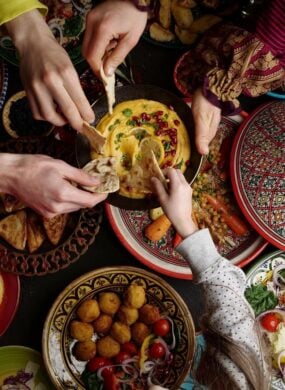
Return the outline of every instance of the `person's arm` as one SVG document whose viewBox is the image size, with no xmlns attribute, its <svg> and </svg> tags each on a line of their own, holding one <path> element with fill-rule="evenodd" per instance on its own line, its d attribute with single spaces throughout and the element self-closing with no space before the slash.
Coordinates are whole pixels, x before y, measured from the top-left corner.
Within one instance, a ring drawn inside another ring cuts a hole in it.
<svg viewBox="0 0 285 390">
<path fill-rule="evenodd" d="M 147 8 L 141 0 L 134 1 L 134 3 L 128 0 L 108 0 L 95 7 L 88 13 L 86 23 L 86 29 L 83 44 L 83 53 L 90 66 L 97 75 L 99 75 L 101 66 L 104 65 L 104 71 L 106 75 L 112 75 L 119 64 L 121 64 L 127 55 L 137 43 L 145 27 L 147 20 Z"/>
<path fill-rule="evenodd" d="M 56 215 L 76 211 L 82 208 L 90 208 L 94 206 L 105 199 L 108 195 L 102 194 L 90 193 L 79 188 L 72 184 L 73 183 L 79 186 L 93 186 L 100 183 L 98 178 L 93 177 L 84 172 L 80 169 L 75 168 L 60 160 L 42 155 L 28 155 L 0 153 L 0 192 L 12 195 L 19 199 L 26 205 L 45 217 L 50 218 Z"/>
<path fill-rule="evenodd" d="M 47 7 L 39 1 L 35 0 L 24 0 L 26 1 L 18 0 L 9 1 L 5 0 L 0 0 L 0 25 L 2 25 L 27 12 L 37 9 L 44 15 L 46 15 L 47 11 Z"/>
</svg>

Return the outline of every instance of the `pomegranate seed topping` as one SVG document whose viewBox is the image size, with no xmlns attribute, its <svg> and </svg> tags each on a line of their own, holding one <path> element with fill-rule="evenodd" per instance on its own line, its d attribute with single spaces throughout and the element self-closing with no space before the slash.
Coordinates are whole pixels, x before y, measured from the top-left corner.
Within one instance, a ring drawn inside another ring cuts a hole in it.
<svg viewBox="0 0 285 390">
<path fill-rule="evenodd" d="M 155 114 L 155 115 L 160 116 L 164 115 L 163 114 L 163 111 L 157 111 Z"/>
<path fill-rule="evenodd" d="M 177 127 L 178 126 L 180 125 L 180 121 L 176 119 L 175 118 L 174 123 Z"/>
</svg>

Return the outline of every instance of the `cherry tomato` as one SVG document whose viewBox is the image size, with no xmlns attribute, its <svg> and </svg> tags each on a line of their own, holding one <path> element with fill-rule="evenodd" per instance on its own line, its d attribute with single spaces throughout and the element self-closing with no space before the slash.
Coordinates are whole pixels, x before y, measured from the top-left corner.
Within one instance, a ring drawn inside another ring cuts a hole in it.
<svg viewBox="0 0 285 390">
<path fill-rule="evenodd" d="M 102 372 L 102 374 L 104 378 L 104 390 L 119 390 L 120 388 L 120 386 L 118 380 L 114 374 L 112 373 L 109 375 L 104 375 Z"/>
<path fill-rule="evenodd" d="M 132 356 L 136 355 L 138 354 L 138 350 L 136 345 L 132 342 L 126 342 L 121 346 L 121 350 L 126 352 L 130 354 Z"/>
<path fill-rule="evenodd" d="M 277 313 L 268 313 L 263 316 L 262 317 L 260 321 L 263 328 L 270 332 L 276 332 L 278 326 L 282 320 L 280 318 Z"/>
<path fill-rule="evenodd" d="M 166 352 L 165 348 L 163 344 L 159 342 L 156 342 L 152 343 L 149 349 L 149 353 L 151 357 L 156 359 L 164 357 L 164 356 Z"/>
<path fill-rule="evenodd" d="M 128 352 L 124 351 L 120 351 L 115 357 L 115 362 L 118 364 L 122 364 L 125 360 L 130 358 L 131 356 Z"/>
<path fill-rule="evenodd" d="M 110 366 L 114 365 L 113 364 L 112 361 L 106 358 L 102 357 L 94 357 L 88 362 L 87 367 L 89 371 L 94 372 L 103 367 L 111 365 Z M 107 367 L 107 368 L 103 370 L 105 374 L 105 372 L 114 372 L 114 367 Z M 103 372 L 102 373 L 103 375 Z"/>
<path fill-rule="evenodd" d="M 162 318 L 155 322 L 153 326 L 153 331 L 155 334 L 156 335 L 162 337 L 166 336 L 170 331 L 170 322 L 166 319 Z"/>
</svg>

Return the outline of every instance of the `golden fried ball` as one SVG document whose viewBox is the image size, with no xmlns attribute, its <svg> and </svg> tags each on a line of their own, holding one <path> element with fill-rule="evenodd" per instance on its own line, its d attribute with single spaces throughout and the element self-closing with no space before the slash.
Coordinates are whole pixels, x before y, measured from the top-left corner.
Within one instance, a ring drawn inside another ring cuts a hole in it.
<svg viewBox="0 0 285 390">
<path fill-rule="evenodd" d="M 135 322 L 131 327 L 131 337 L 137 344 L 141 345 L 146 337 L 151 333 L 150 329 L 147 325 L 142 322 Z"/>
<path fill-rule="evenodd" d="M 150 304 L 146 304 L 140 308 L 139 311 L 139 317 L 141 321 L 148 325 L 150 325 L 154 323 L 160 319 L 160 313 L 158 307 Z"/>
<path fill-rule="evenodd" d="M 100 311 L 99 306 L 97 301 L 93 299 L 91 299 L 83 301 L 77 310 L 77 314 L 81 321 L 86 322 L 91 322 L 98 318 L 100 314 Z"/>
<path fill-rule="evenodd" d="M 86 341 L 91 339 L 93 335 L 94 331 L 92 325 L 87 323 L 75 320 L 73 320 L 70 325 L 70 333 L 71 337 L 79 341 Z"/>
<path fill-rule="evenodd" d="M 114 357 L 115 356 L 119 353 L 120 349 L 120 344 L 110 336 L 106 336 L 102 338 L 100 338 L 97 342 L 97 352 L 101 357 L 110 358 Z"/>
<path fill-rule="evenodd" d="M 112 317 L 110 315 L 102 313 L 96 320 L 92 323 L 94 331 L 98 333 L 104 334 L 108 334 L 112 325 L 113 321 Z"/>
<path fill-rule="evenodd" d="M 138 309 L 144 305 L 146 299 L 145 292 L 144 288 L 142 286 L 135 284 L 131 284 L 128 288 L 126 292 L 125 299 L 125 304 L 130 307 Z"/>
<path fill-rule="evenodd" d="M 99 304 L 100 308 L 105 314 L 114 315 L 118 310 L 120 306 L 121 302 L 119 297 L 116 293 L 112 292 L 104 292 L 106 293 L 101 293 L 99 297 Z"/>
<path fill-rule="evenodd" d="M 139 314 L 138 309 L 130 307 L 125 305 L 121 305 L 117 314 L 118 318 L 119 318 L 120 322 L 124 323 L 128 325 L 131 325 L 136 322 L 139 316 Z"/>
<path fill-rule="evenodd" d="M 89 340 L 85 341 L 77 341 L 74 347 L 73 352 L 77 360 L 83 361 L 87 361 L 93 358 L 96 354 L 96 344 L 92 340 Z"/>
<path fill-rule="evenodd" d="M 117 341 L 121 344 L 130 341 L 131 337 L 131 332 L 129 326 L 120 322 L 116 321 L 118 322 L 114 322 L 111 328 L 110 335 Z"/>
</svg>

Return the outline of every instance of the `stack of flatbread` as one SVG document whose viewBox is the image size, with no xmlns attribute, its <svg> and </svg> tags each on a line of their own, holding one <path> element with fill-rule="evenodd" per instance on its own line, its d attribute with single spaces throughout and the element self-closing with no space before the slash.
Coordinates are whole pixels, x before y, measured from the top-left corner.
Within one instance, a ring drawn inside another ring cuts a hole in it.
<svg viewBox="0 0 285 390">
<path fill-rule="evenodd" d="M 23 209 L 25 206 L 15 198 L 9 195 L 9 196 L 2 195 L 3 205 L 5 211 L 11 213 L 0 221 L 0 236 L 7 242 L 16 249 L 21 250 L 27 248 L 30 253 L 34 253 L 43 243 L 47 237 L 53 245 L 57 245 L 62 237 L 68 218 L 68 214 L 62 214 L 50 219 L 42 218 L 30 209 Z M 8 203 L 5 203 L 5 199 L 9 199 Z"/>
</svg>

